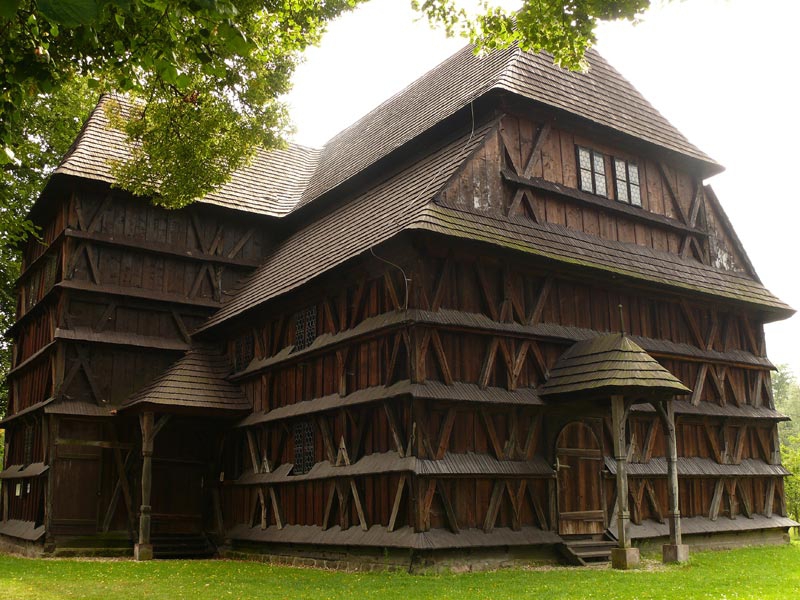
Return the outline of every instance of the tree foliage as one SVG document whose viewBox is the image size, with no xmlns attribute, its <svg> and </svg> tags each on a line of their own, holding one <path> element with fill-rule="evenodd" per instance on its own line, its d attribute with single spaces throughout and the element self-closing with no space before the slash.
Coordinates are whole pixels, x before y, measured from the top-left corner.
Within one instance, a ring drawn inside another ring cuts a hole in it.
<svg viewBox="0 0 800 600">
<path fill-rule="evenodd" d="M 16 313 L 14 284 L 19 272 L 19 242 L 33 231 L 25 216 L 101 93 L 125 94 L 130 111 L 112 110 L 111 123 L 126 132 L 133 148 L 131 160 L 111 165 L 119 186 L 168 208 L 179 208 L 226 183 L 232 172 L 247 162 L 258 147 L 277 147 L 288 130 L 288 116 L 279 99 L 289 89 L 291 75 L 305 48 L 319 40 L 328 22 L 366 0 L 0 0 L 0 325 L 5 331 Z M 472 38 L 483 50 L 518 42 L 524 48 L 550 51 L 558 63 L 571 68 L 579 68 L 585 49 L 594 42 L 593 30 L 598 19 L 634 18 L 650 0 L 525 0 L 516 15 L 484 4 L 483 14 L 471 18 L 452 0 L 409 0 L 434 25 Z M 0 372 L 8 369 L 9 346 L 0 341 Z"/>
<path fill-rule="evenodd" d="M 795 374 L 791 371 L 787 365 L 779 365 L 777 370 L 772 377 L 773 395 L 776 409 L 790 417 L 791 421 L 779 423 L 779 433 L 781 440 L 781 453 L 784 467 L 793 474 L 784 481 L 785 492 L 787 503 L 787 511 L 790 517 L 800 522 L 800 385 Z"/>
</svg>

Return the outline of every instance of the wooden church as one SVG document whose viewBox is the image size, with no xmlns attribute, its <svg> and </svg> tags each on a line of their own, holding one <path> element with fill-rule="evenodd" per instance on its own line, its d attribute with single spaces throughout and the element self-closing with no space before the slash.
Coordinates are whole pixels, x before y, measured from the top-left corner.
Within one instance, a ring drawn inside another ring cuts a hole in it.
<svg viewBox="0 0 800 600">
<path fill-rule="evenodd" d="M 124 136 L 108 126 L 107 108 L 119 102 L 104 96 L 30 213 L 42 236 L 28 241 L 18 289 L 18 320 L 9 333 L 14 347 L 2 482 L 0 548 L 34 555 L 112 554 L 151 558 L 215 554 L 322 566 L 417 569 L 456 564 L 476 568 L 558 557 L 580 564 L 611 558 L 616 567 L 635 566 L 640 546 L 663 547 L 664 561 L 685 561 L 689 547 L 783 542 L 793 521 L 787 518 L 777 423 L 786 418 L 774 409 L 762 326 L 794 312 L 763 287 L 713 190 L 702 182 L 723 168 L 690 143 L 595 52 L 588 52 L 588 73 L 560 71 L 549 57 L 512 48 L 477 58 L 468 46 L 316 150 L 296 145 L 261 154 L 222 188 L 182 210 L 168 211 L 115 189 L 107 161 L 127 157 Z"/>
</svg>

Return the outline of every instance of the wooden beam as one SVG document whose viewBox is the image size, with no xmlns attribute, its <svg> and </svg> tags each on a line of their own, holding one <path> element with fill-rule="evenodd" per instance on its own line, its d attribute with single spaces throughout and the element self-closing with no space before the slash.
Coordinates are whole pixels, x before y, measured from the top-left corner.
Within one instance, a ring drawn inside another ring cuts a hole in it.
<svg viewBox="0 0 800 600">
<path fill-rule="evenodd" d="M 532 176 L 533 171 L 540 159 L 540 153 L 542 145 L 549 135 L 551 128 L 551 121 L 546 121 L 540 125 L 535 136 L 530 154 L 523 169 L 522 176 L 528 178 Z"/>
<path fill-rule="evenodd" d="M 485 517 L 483 528 L 484 532 L 489 533 L 494 530 L 505 486 L 502 480 L 496 480 L 493 489 Z"/>
<path fill-rule="evenodd" d="M 407 478 L 407 476 L 404 472 L 400 476 L 394 499 L 391 513 L 387 529 L 390 532 L 394 531 L 397 525 L 397 521 L 399 514 L 401 501 Z"/>
<path fill-rule="evenodd" d="M 708 516 L 711 521 L 716 521 L 719 515 L 724 489 L 724 480 L 719 478 L 716 482 L 715 487 L 710 506 Z"/>
<path fill-rule="evenodd" d="M 490 414 L 484 409 L 480 409 L 480 414 L 493 449 L 496 457 L 499 460 L 504 460 L 506 458 L 503 447 L 499 440 L 493 420 Z"/>
<path fill-rule="evenodd" d="M 681 221 L 688 226 L 688 218 L 684 209 L 680 202 L 679 196 L 677 195 L 669 178 L 665 165 L 660 160 L 657 164 L 662 180 L 667 188 L 671 200 L 681 218 Z"/>
<path fill-rule="evenodd" d="M 441 481 L 437 479 L 436 484 L 437 491 L 444 510 L 449 530 L 453 533 L 458 534 L 460 530 L 458 523 L 456 514 L 448 497 Z"/>
<path fill-rule="evenodd" d="M 496 356 L 499 345 L 499 338 L 493 337 L 490 342 L 484 361 L 479 380 L 479 385 L 483 390 L 487 387 L 494 369 Z"/>
</svg>

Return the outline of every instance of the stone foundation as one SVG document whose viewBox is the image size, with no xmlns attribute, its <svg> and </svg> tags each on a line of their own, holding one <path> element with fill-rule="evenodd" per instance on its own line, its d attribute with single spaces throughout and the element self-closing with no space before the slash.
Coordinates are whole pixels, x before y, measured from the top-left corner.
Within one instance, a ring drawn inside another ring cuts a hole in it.
<svg viewBox="0 0 800 600">
<path fill-rule="evenodd" d="M 302 567 L 310 567 L 351 571 L 403 571 L 415 573 L 474 572 L 546 564 L 559 564 L 559 558 L 555 546 L 546 545 L 526 548 L 505 548 L 456 549 L 429 551 L 417 551 L 406 549 L 386 548 L 382 550 L 375 548 L 346 548 L 330 547 L 265 545 L 235 542 L 219 549 L 219 553 L 222 558 L 256 561 L 272 564 Z"/>
<path fill-rule="evenodd" d="M 0 553 L 17 555 L 32 558 L 38 558 L 45 555 L 44 545 L 40 542 L 34 542 L 13 537 L 0 534 Z"/>
</svg>

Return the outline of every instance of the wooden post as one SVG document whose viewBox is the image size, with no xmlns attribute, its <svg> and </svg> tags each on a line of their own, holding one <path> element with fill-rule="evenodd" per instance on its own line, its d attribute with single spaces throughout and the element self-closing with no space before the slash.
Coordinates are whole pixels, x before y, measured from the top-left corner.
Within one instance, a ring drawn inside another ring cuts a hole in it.
<svg viewBox="0 0 800 600">
<path fill-rule="evenodd" d="M 134 556 L 135 560 L 151 560 L 153 556 L 153 549 L 150 538 L 151 520 L 151 507 L 150 503 L 152 486 L 152 460 L 154 435 L 153 434 L 153 413 L 149 411 L 140 415 L 140 422 L 142 437 L 142 451 L 141 500 L 139 530 L 139 542 L 135 545 Z"/>
<path fill-rule="evenodd" d="M 616 465 L 616 481 L 618 509 L 617 514 L 617 527 L 619 547 L 612 550 L 612 567 L 619 569 L 628 569 L 638 566 L 640 561 L 639 550 L 631 547 L 630 536 L 630 519 L 628 495 L 626 433 L 627 414 L 624 397 L 620 395 L 615 395 L 611 397 L 613 442 Z"/>
<path fill-rule="evenodd" d="M 667 447 L 667 481 L 669 510 L 668 515 L 670 542 L 662 547 L 662 557 L 664 563 L 683 562 L 688 561 L 688 546 L 682 544 L 681 519 L 679 508 L 679 490 L 677 466 L 677 454 L 676 433 L 674 413 L 674 407 L 671 401 L 661 401 L 653 403 L 661 419 Z"/>
</svg>

